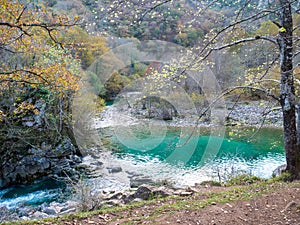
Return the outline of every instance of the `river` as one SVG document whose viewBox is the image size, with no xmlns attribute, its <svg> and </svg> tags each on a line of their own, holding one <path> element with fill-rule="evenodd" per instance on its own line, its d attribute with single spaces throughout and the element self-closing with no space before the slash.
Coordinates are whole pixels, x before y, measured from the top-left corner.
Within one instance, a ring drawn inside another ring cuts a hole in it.
<svg viewBox="0 0 300 225">
<path fill-rule="evenodd" d="M 153 126 L 135 124 L 121 127 L 105 127 L 98 129 L 101 139 L 105 144 L 100 152 L 94 152 L 99 158 L 87 156 L 83 162 L 93 162 L 89 165 L 97 165 L 93 176 L 88 179 L 95 189 L 108 191 L 129 189 L 133 182 L 141 181 L 166 182 L 179 187 L 193 184 L 212 179 L 224 181 L 232 176 L 245 173 L 265 178 L 271 177 L 273 170 L 285 163 L 282 130 L 275 128 L 262 128 L 258 131 L 253 127 L 227 127 L 223 133 L 215 136 L 216 132 L 212 131 L 212 127 L 200 127 L 195 131 L 194 127 Z M 33 185 L 14 187 L 0 191 L 0 207 L 5 206 L 10 209 L 22 205 L 28 205 L 37 206 L 45 202 L 58 201 L 65 195 L 63 185 L 48 180 L 42 182 L 38 182 Z"/>
</svg>

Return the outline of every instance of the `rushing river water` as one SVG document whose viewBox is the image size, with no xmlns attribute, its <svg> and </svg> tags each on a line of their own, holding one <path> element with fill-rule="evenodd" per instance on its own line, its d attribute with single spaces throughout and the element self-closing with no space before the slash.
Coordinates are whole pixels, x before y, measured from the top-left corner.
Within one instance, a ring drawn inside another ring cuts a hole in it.
<svg viewBox="0 0 300 225">
<path fill-rule="evenodd" d="M 19 205 L 28 206 L 28 205 L 33 206 L 37 206 L 43 203 L 47 203 L 48 202 L 61 200 L 62 196 L 62 192 L 64 187 L 64 184 L 60 182 L 53 180 L 50 179 L 46 180 L 40 181 L 30 185 L 21 185 L 2 190 L 0 192 L 0 207 L 6 207 L 10 210 Z"/>
<path fill-rule="evenodd" d="M 168 127 L 154 126 L 150 132 L 147 126 L 132 125 L 121 129 L 111 128 L 104 128 L 100 130 L 101 136 L 105 136 L 106 150 L 114 152 L 107 160 L 100 157 L 99 160 L 104 163 L 105 167 L 112 165 L 122 167 L 122 172 L 110 182 L 109 172 L 107 177 L 99 178 L 101 184 L 95 187 L 107 189 L 103 180 L 106 179 L 110 189 L 112 183 L 120 187 L 115 187 L 116 190 L 124 189 L 129 186 L 123 185 L 119 178 L 130 176 L 130 174 L 141 174 L 146 176 L 155 181 L 159 181 L 166 180 L 178 186 L 189 185 L 210 179 L 226 179 L 233 175 L 241 173 L 247 173 L 265 178 L 271 177 L 273 170 L 285 163 L 282 130 L 269 128 L 263 128 L 253 136 L 255 128 L 227 128 L 224 134 L 215 136 L 215 132 L 211 132 L 211 128 L 201 128 L 195 132 L 189 132 L 194 129 L 186 129 L 182 127 Z M 34 205 L 38 205 L 44 202 L 56 201 L 60 198 L 63 188 L 61 184 L 50 181 L 46 181 L 27 186 L 21 186 L 0 191 L 0 207 L 5 206 L 9 208 L 14 208 L 17 204 Z"/>
</svg>

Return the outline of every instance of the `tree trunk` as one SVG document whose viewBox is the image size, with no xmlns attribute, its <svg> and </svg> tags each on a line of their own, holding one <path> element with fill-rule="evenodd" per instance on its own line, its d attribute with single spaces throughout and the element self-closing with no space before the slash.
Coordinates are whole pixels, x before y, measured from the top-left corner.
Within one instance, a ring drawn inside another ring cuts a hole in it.
<svg viewBox="0 0 300 225">
<path fill-rule="evenodd" d="M 299 147 L 297 140 L 296 116 L 295 111 L 295 92 L 293 72 L 293 22 L 292 18 L 291 5 L 289 0 L 279 0 L 281 8 L 280 13 L 280 18 L 281 26 L 279 29 L 278 42 L 280 50 L 280 60 L 281 82 L 281 104 L 283 112 L 284 140 L 284 145 L 286 153 L 287 168 L 287 172 L 291 173 L 293 178 L 299 178 L 300 174 L 300 170 Z"/>
<path fill-rule="evenodd" d="M 297 113 L 296 114 L 296 119 L 297 135 L 297 139 L 298 147 L 299 149 L 300 141 L 300 101 L 299 101 L 297 106 L 296 109 Z"/>
</svg>

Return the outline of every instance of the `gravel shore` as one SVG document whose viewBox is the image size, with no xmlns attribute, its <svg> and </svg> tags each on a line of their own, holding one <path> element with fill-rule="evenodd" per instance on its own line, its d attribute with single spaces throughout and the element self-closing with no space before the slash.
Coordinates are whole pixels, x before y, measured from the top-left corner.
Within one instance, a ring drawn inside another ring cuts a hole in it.
<svg viewBox="0 0 300 225">
<path fill-rule="evenodd" d="M 195 126 L 196 123 L 199 126 L 212 126 L 216 125 L 211 115 L 209 115 L 199 120 L 199 115 L 186 111 L 171 120 L 165 121 L 153 118 L 151 119 L 147 118 L 145 111 L 129 108 L 123 105 L 113 105 L 107 107 L 100 117 L 95 119 L 94 125 L 96 129 L 105 127 L 126 126 L 141 123 L 162 123 L 171 126 Z M 220 109 L 218 113 L 223 117 L 223 121 L 222 125 L 230 126 L 234 126 L 238 125 L 243 126 L 261 126 L 274 127 L 278 128 L 282 127 L 282 112 L 280 106 L 264 101 L 253 101 L 249 102 L 241 102 L 237 104 L 230 102 L 226 103 L 226 108 Z"/>
</svg>

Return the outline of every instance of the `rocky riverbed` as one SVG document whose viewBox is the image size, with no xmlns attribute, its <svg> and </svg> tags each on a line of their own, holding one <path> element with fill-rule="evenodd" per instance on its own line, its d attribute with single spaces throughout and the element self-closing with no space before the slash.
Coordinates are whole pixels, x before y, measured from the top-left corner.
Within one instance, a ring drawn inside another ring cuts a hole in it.
<svg viewBox="0 0 300 225">
<path fill-rule="evenodd" d="M 37 206 L 30 206 L 21 202 L 13 207 L 3 204 L 0 208 L 0 223 L 5 221 L 41 219 L 50 217 L 54 217 L 75 212 L 99 209 L 103 207 L 120 206 L 127 204 L 131 202 L 136 202 L 149 199 L 158 196 L 168 196 L 172 195 L 185 196 L 191 195 L 197 191 L 190 187 L 174 187 L 171 182 L 155 180 L 141 171 L 135 171 L 135 167 L 130 167 L 117 163 L 119 162 L 110 152 L 102 152 L 93 156 L 88 156 L 84 157 L 82 163 L 78 166 L 85 171 L 87 177 L 76 183 L 68 183 L 68 189 L 69 199 L 61 202 L 54 201 L 49 203 L 44 203 Z M 40 198 L 37 194 L 34 198 Z M 62 194 L 67 192 L 65 190 Z"/>
<path fill-rule="evenodd" d="M 194 126 L 198 123 L 198 126 L 213 126 L 219 124 L 215 124 L 213 116 L 208 115 L 201 118 L 191 110 L 186 110 L 182 114 L 172 118 L 172 120 L 165 121 L 157 118 L 147 118 L 148 113 L 145 109 L 143 110 L 129 107 L 125 104 L 117 104 L 106 107 L 108 108 L 102 113 L 100 117 L 95 119 L 94 125 L 96 129 L 107 127 L 126 126 L 134 124 L 148 122 L 160 124 L 164 124 L 170 126 Z M 270 103 L 262 100 L 261 101 L 241 102 L 237 104 L 230 102 L 226 102 L 226 107 L 219 109 L 218 113 L 222 115 L 221 124 L 228 126 L 233 126 L 237 125 L 246 126 L 255 126 L 282 127 L 282 112 L 279 106 L 274 103 Z"/>
<path fill-rule="evenodd" d="M 243 102 L 239 104 L 234 105 L 233 103 L 228 103 L 228 124 L 231 125 L 255 126 L 259 126 L 264 125 L 262 126 L 277 127 L 281 128 L 283 124 L 282 121 L 282 112 L 280 106 L 264 101 L 253 101 L 251 102 Z"/>
<path fill-rule="evenodd" d="M 85 171 L 85 175 L 88 179 L 72 184 L 73 195 L 67 200 L 62 203 L 58 202 L 45 203 L 37 207 L 27 206 L 19 206 L 13 209 L 10 209 L 4 205 L 0 209 L 1 220 L 18 220 L 39 219 L 49 217 L 57 216 L 82 210 L 87 210 L 99 208 L 105 206 L 122 205 L 134 201 L 139 201 L 142 199 L 147 199 L 151 196 L 160 195 L 164 196 L 173 195 L 190 195 L 195 191 L 191 191 L 192 183 L 184 186 L 173 183 L 174 179 L 161 179 L 167 176 L 164 174 L 159 174 L 159 168 L 160 164 L 154 164 L 153 176 L 149 176 L 142 168 L 135 165 L 129 166 L 131 161 L 121 161 L 109 151 L 105 151 L 105 145 L 99 148 L 89 149 L 89 154 L 81 159 L 81 163 L 77 166 L 79 170 Z M 185 115 L 175 117 L 171 120 L 166 121 L 153 118 L 147 118 L 147 112 L 125 106 L 111 105 L 94 121 L 94 128 L 98 129 L 110 127 L 125 126 L 141 123 L 152 123 L 161 124 L 178 127 L 195 125 L 198 118 L 198 116 L 187 111 Z M 282 127 L 281 111 L 277 109 L 275 105 L 271 105 L 264 101 L 257 101 L 253 102 L 246 102 L 236 105 L 228 102 L 226 111 L 222 111 L 226 118 L 225 125 L 232 126 L 240 125 L 249 126 L 260 126 L 263 122 L 265 126 Z M 207 118 L 200 120 L 199 126 L 212 126 L 214 122 Z M 152 179 L 156 173 L 159 175 L 156 179 Z M 146 162 L 142 167 L 149 167 Z M 167 188 L 164 184 L 168 184 Z"/>
<path fill-rule="evenodd" d="M 129 189 L 125 191 L 108 191 L 110 192 L 103 191 L 95 193 L 88 193 L 88 195 L 76 201 L 69 200 L 63 203 L 53 202 L 49 204 L 45 203 L 37 207 L 31 207 L 27 206 L 19 207 L 12 211 L 5 207 L 0 207 L 0 223 L 7 221 L 25 220 L 38 220 L 51 217 L 55 217 L 67 214 L 71 214 L 79 211 L 96 210 L 105 207 L 122 206 L 134 202 L 138 202 L 151 199 L 156 197 L 179 196 L 190 196 L 201 191 L 206 186 L 197 185 L 185 188 L 175 188 L 164 185 L 149 185 L 143 184 L 138 187 Z"/>
</svg>

